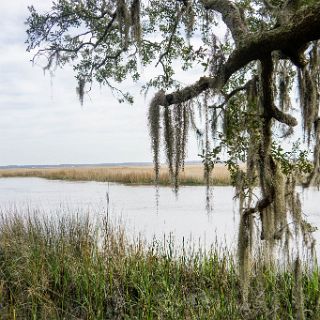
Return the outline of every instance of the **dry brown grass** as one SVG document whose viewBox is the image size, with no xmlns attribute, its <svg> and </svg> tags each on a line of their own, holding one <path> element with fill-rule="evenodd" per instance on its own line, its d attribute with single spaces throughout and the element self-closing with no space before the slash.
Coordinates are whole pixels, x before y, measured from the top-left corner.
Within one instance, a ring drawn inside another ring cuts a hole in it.
<svg viewBox="0 0 320 320">
<path fill-rule="evenodd" d="M 86 167 L 64 168 L 32 169 L 4 169 L 0 170 L 0 177 L 39 177 L 48 179 L 59 180 L 88 181 L 115 182 L 127 184 L 154 184 L 154 171 L 152 166 L 129 166 L 113 167 L 109 167 Z M 186 165 L 184 172 L 181 173 L 181 185 L 205 185 L 203 177 L 203 165 Z M 211 176 L 211 181 L 213 185 L 226 185 L 230 184 L 230 175 L 225 165 L 221 164 L 217 164 Z M 167 167 L 163 167 L 160 171 L 160 185 L 169 185 L 171 182 Z"/>
</svg>

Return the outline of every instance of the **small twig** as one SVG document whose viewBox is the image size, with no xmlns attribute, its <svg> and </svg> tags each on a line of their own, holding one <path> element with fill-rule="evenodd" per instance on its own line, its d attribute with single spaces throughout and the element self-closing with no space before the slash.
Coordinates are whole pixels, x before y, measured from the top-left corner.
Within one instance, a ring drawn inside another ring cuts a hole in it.
<svg viewBox="0 0 320 320">
<path fill-rule="evenodd" d="M 209 107 L 209 108 L 216 109 L 222 109 L 232 97 L 233 97 L 239 92 L 245 90 L 249 89 L 248 88 L 252 83 L 253 82 L 257 81 L 257 77 L 254 77 L 254 78 L 248 81 L 244 86 L 240 87 L 237 88 L 232 91 L 228 94 L 221 93 L 224 95 L 225 101 L 219 105 L 218 106 L 214 105 Z"/>
<path fill-rule="evenodd" d="M 163 58 L 170 52 L 170 49 L 172 45 L 173 39 L 175 34 L 184 10 L 184 8 L 182 8 L 179 12 L 176 20 L 171 33 L 166 50 L 166 51 L 161 54 L 155 66 L 156 67 L 161 63 Z"/>
</svg>

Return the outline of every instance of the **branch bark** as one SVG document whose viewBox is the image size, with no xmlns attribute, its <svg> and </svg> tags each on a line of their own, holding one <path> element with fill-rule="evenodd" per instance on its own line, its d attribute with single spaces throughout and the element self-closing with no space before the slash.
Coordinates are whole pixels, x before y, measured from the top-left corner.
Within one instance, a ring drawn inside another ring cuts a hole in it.
<svg viewBox="0 0 320 320">
<path fill-rule="evenodd" d="M 254 207 L 251 207 L 244 210 L 243 215 L 244 216 L 248 216 L 256 213 L 259 212 L 261 213 L 264 209 L 271 205 L 274 199 L 273 198 L 271 195 L 268 196 L 259 200 Z"/>
<path fill-rule="evenodd" d="M 291 115 L 287 113 L 282 112 L 281 110 L 274 106 L 272 109 L 272 114 L 273 118 L 274 118 L 280 122 L 285 124 L 291 127 L 296 126 L 298 123 L 296 119 L 296 118 Z"/>
<path fill-rule="evenodd" d="M 234 40 L 238 46 L 243 38 L 248 32 L 245 22 L 241 14 L 239 7 L 235 4 L 227 0 L 203 0 L 202 2 L 206 10 L 210 9 L 221 13 L 224 22 L 230 30 Z"/>
</svg>

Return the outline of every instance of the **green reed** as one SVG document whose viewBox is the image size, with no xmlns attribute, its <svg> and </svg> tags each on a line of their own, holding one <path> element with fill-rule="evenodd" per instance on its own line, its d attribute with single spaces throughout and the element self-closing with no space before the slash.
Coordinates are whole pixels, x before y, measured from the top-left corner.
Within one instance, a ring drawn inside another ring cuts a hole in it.
<svg viewBox="0 0 320 320">
<path fill-rule="evenodd" d="M 98 227 L 90 223 L 88 219 L 68 218 L 53 220 L 30 217 L 24 218 L 16 214 L 5 213 L 0 217 L 0 319 L 176 319 L 297 319 L 296 299 L 294 293 L 294 267 L 283 270 L 271 266 L 266 267 L 256 261 L 250 279 L 247 299 L 243 300 L 242 287 L 237 270 L 236 260 L 230 252 L 215 245 L 207 252 L 186 247 L 178 253 L 177 248 L 172 240 L 163 243 L 155 242 L 149 245 L 140 240 L 128 241 L 122 228 L 115 228 L 105 221 Z M 319 272 L 317 267 L 311 268 L 304 266 L 302 277 L 303 302 L 305 319 L 320 319 L 320 309 Z"/>
</svg>

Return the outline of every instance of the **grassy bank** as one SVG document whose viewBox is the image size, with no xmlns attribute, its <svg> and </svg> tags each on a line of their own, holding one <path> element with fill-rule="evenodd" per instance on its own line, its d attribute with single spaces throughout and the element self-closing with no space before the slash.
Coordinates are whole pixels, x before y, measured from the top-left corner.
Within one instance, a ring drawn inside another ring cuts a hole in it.
<svg viewBox="0 0 320 320">
<path fill-rule="evenodd" d="M 65 180 L 86 181 L 117 182 L 127 184 L 154 184 L 154 172 L 152 166 L 139 166 L 135 167 L 85 167 L 65 168 L 33 169 L 4 169 L 0 170 L 0 177 L 39 177 L 49 179 Z M 181 175 L 181 185 L 203 185 L 205 184 L 203 176 L 203 166 L 199 165 L 187 165 Z M 211 183 L 214 185 L 230 185 L 230 176 L 227 168 L 223 165 L 220 164 L 215 167 L 211 176 Z M 167 168 L 162 168 L 160 172 L 160 185 L 170 185 L 171 182 Z"/>
<path fill-rule="evenodd" d="M 17 216 L 6 217 L 2 216 L 0 224 L 0 319 L 189 319 L 297 319 L 297 304 L 303 305 L 305 319 L 319 319 L 320 315 L 319 303 L 320 299 L 319 287 L 320 283 L 318 271 L 304 271 L 300 283 L 303 294 L 299 294 L 300 303 L 296 297 L 294 274 L 290 269 L 286 272 L 264 267 L 257 263 L 251 276 L 247 302 L 243 302 L 240 282 L 233 258 L 227 251 L 215 249 L 209 254 L 205 255 L 201 252 L 173 257 L 174 248 L 172 244 L 164 246 L 157 244 L 147 247 L 140 242 L 133 244 L 128 243 L 122 230 L 105 227 L 102 233 L 85 221 L 62 220 L 58 223 L 41 222 L 35 219 L 23 220 Z"/>
</svg>

